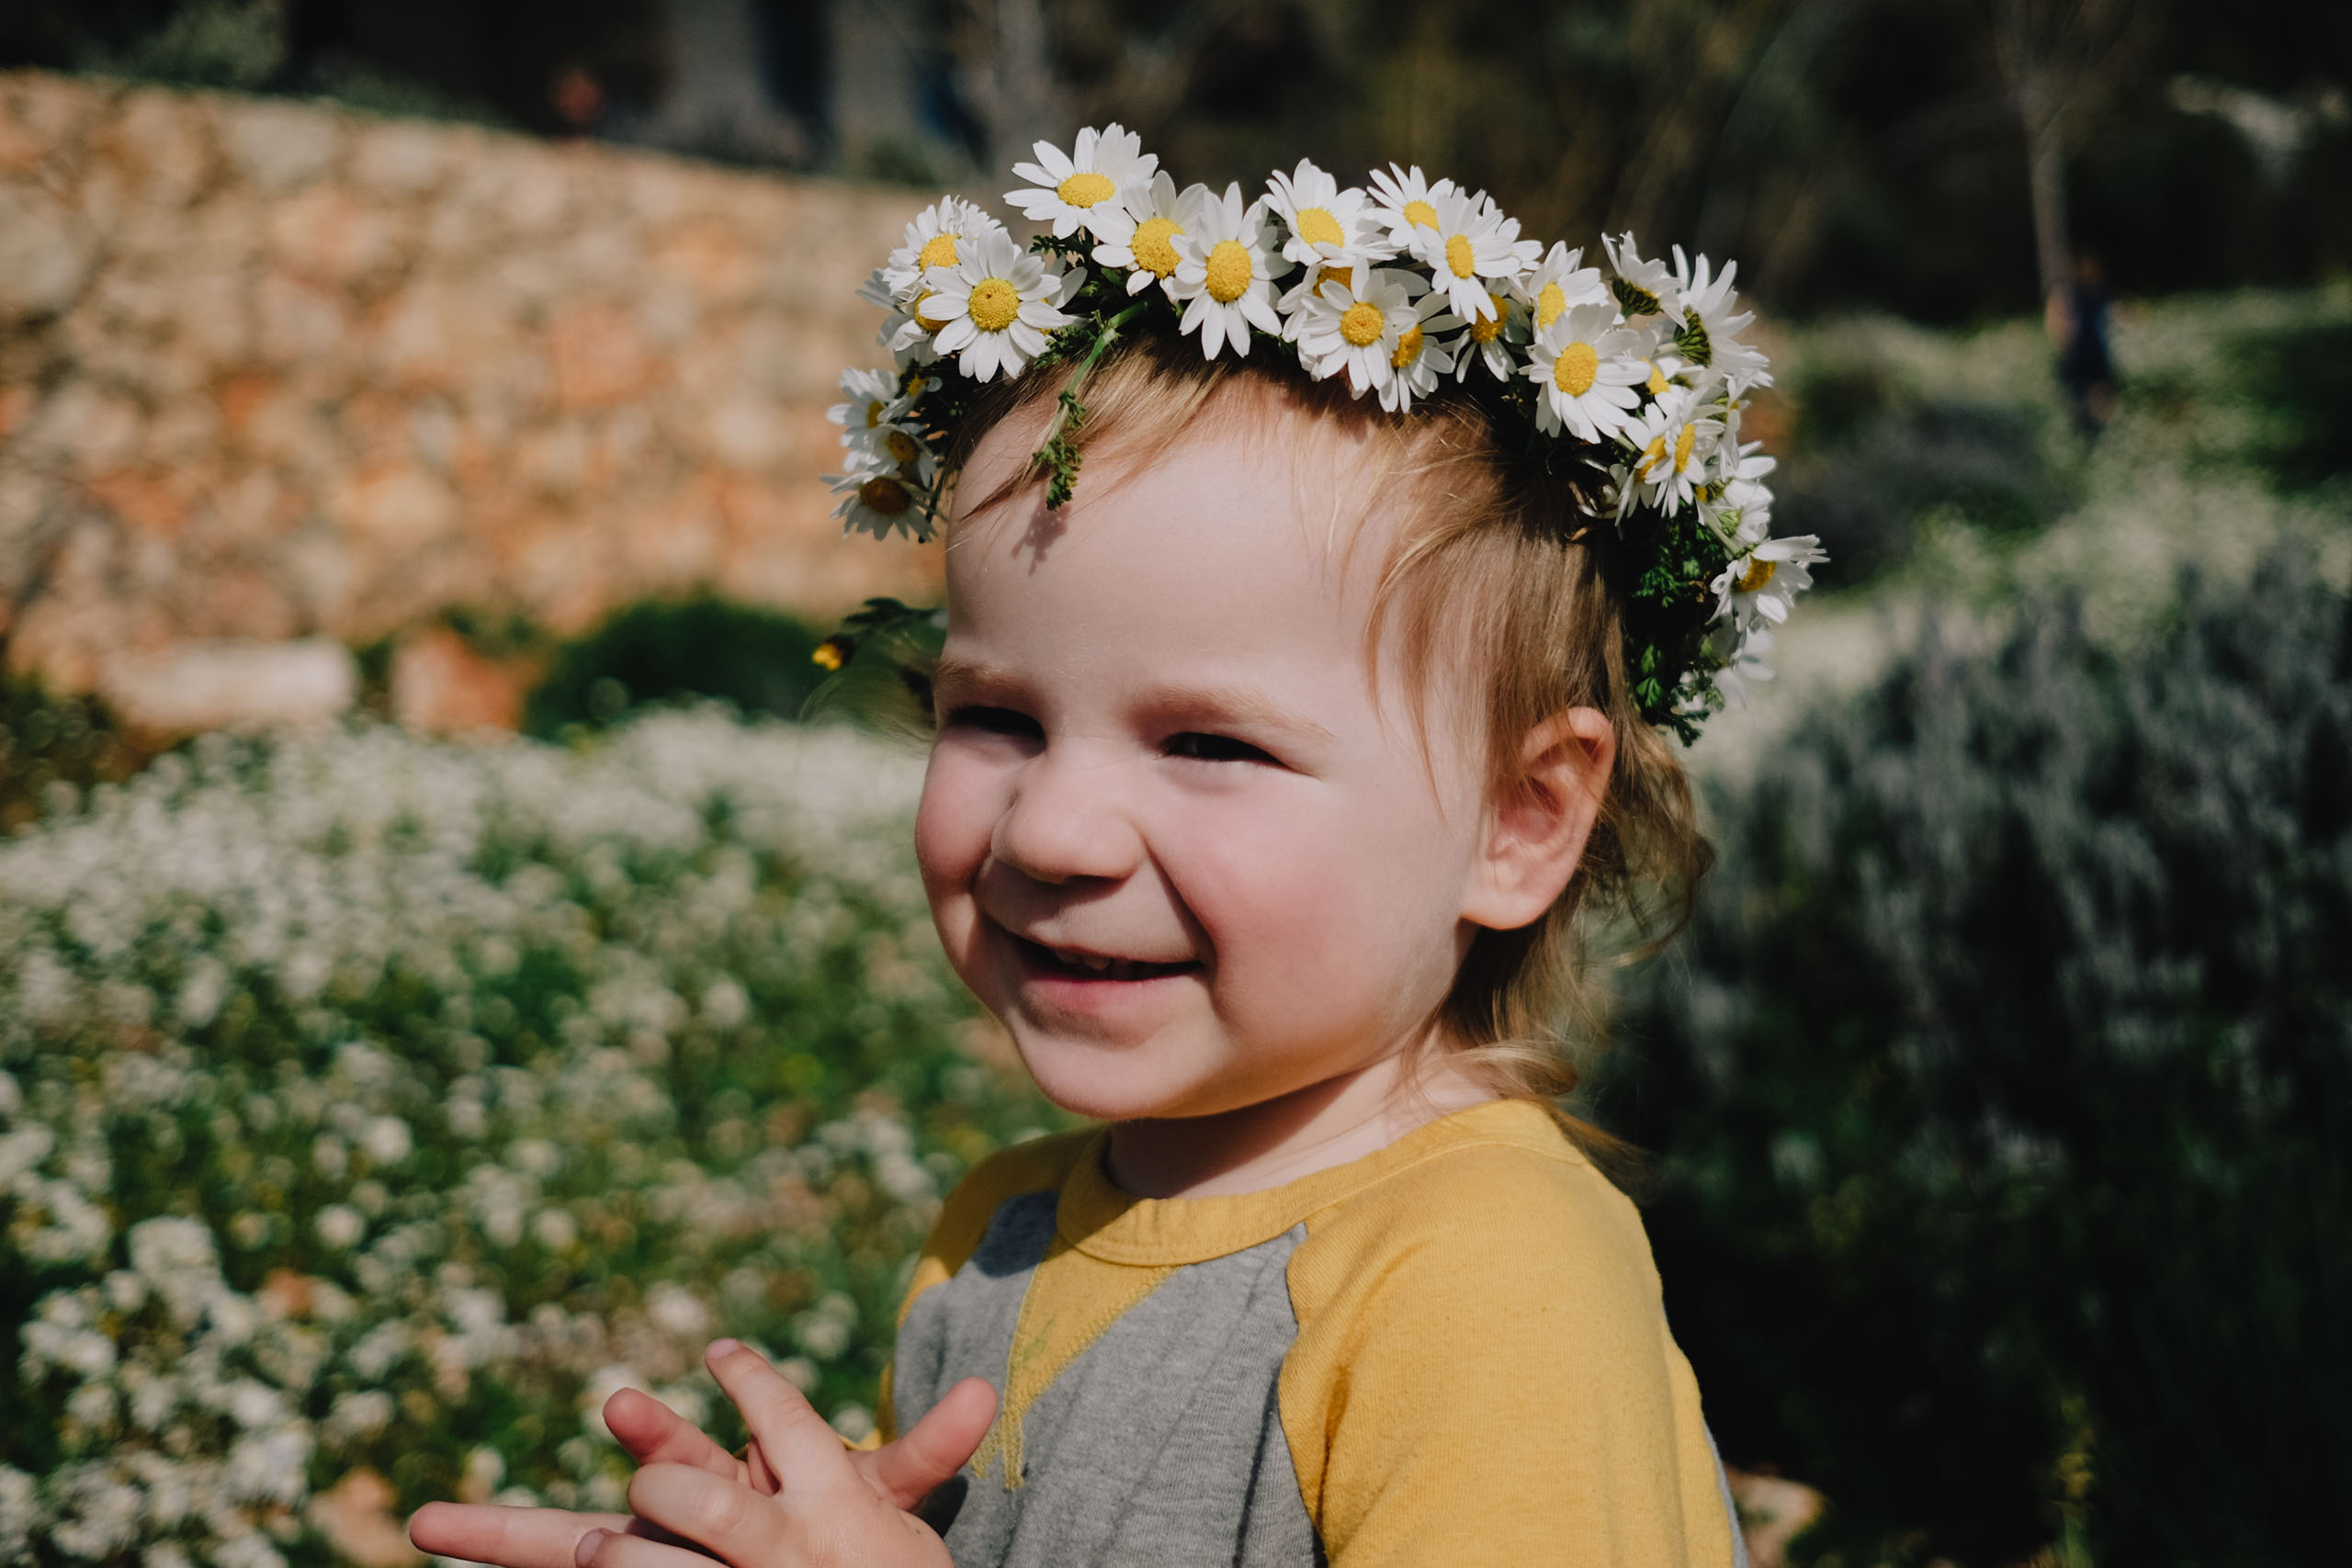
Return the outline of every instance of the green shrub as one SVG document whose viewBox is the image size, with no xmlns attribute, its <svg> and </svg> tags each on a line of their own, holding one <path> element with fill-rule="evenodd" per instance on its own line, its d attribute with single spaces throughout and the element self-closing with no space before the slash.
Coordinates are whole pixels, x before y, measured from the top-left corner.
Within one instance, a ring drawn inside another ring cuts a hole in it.
<svg viewBox="0 0 2352 1568">
<path fill-rule="evenodd" d="M 331 1560 L 304 1506 L 357 1466 L 390 1478 L 402 1510 L 469 1483 L 517 1501 L 613 1506 L 627 1470 L 593 1412 L 605 1392 L 634 1382 L 729 1433 L 732 1417 L 698 1368 L 699 1345 L 722 1331 L 766 1347 L 846 1430 L 865 1423 L 907 1267 L 943 1192 L 970 1162 L 1048 1114 L 1029 1088 L 963 1048 L 977 1014 L 939 953 L 910 853 L 919 758 L 843 729 L 740 723 L 706 709 L 650 713 L 583 747 L 435 745 L 379 727 L 264 747 L 206 739 L 0 847 L 0 1561 L 266 1568 Z"/>
<path fill-rule="evenodd" d="M 2321 321 L 2249 333 L 2233 347 L 2239 390 L 2265 412 L 2255 455 L 2262 469 L 2288 487 L 2311 488 L 2352 474 L 2352 321 Z"/>
<path fill-rule="evenodd" d="M 22 680 L 0 681 L 0 833 L 20 830 L 54 808 L 77 808 L 86 790 L 97 784 L 121 782 L 145 766 L 154 753 L 152 747 L 122 733 L 104 706 L 91 698 L 52 697 L 37 682 Z"/>
<path fill-rule="evenodd" d="M 2070 493 L 2044 458 L 2040 410 L 1944 396 L 1926 399 L 1905 391 L 1881 367 L 1866 362 L 1828 364 L 1797 378 L 1798 439 L 1778 482 L 1781 525 L 1789 532 L 1818 534 L 1838 567 L 1838 581 L 1849 583 L 1868 580 L 1910 555 L 1921 519 L 1938 513 L 1957 515 L 1996 536 L 2019 536 L 2041 530 L 2064 511 Z"/>
<path fill-rule="evenodd" d="M 740 713 L 798 720 L 816 704 L 827 712 L 862 713 L 872 698 L 901 694 L 866 690 L 888 676 L 858 666 L 831 682 L 810 659 L 822 636 L 789 615 L 710 598 L 641 603 L 621 611 L 590 635 L 558 650 L 545 679 L 528 700 L 525 728 L 531 734 L 551 738 L 571 726 L 603 727 L 642 705 L 685 698 L 710 698 L 730 703 Z"/>
<path fill-rule="evenodd" d="M 2115 1562 L 2260 1564 L 2335 1561 L 2352 1515 L 2352 625 L 2345 594 L 2287 555 L 2244 589 L 2188 587 L 2171 627 L 2123 659 L 2095 648 L 2062 604 L 2031 608 L 1996 649 L 1966 657 L 1928 639 L 1870 693 L 1815 713 L 1745 782 L 1711 800 L 1723 862 L 1694 931 L 1627 1003 L 1620 1055 L 1601 1100 L 1611 1126 L 1658 1153 L 1650 1215 L 1674 1327 L 1694 1359 L 1728 1461 L 1772 1463 L 1823 1488 L 1833 1508 L 1806 1543 L 1818 1561 L 2008 1562 L 2059 1541 Z"/>
</svg>

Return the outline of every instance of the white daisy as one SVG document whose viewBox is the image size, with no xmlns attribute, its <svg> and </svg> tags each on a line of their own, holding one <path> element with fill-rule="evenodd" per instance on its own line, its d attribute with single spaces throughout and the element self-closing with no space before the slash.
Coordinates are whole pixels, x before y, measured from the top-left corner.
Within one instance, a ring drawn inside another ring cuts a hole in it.
<svg viewBox="0 0 2352 1568">
<path fill-rule="evenodd" d="M 1520 376 L 1521 362 L 1518 350 L 1531 340 L 1529 308 L 1510 292 L 1489 289 L 1496 313 L 1469 322 L 1456 366 L 1457 378 L 1465 378 L 1473 364 L 1482 364 L 1496 378 L 1507 382 Z"/>
<path fill-rule="evenodd" d="M 1378 391 L 1383 408 L 1398 414 L 1408 411 L 1413 399 L 1434 391 L 1439 377 L 1453 372 L 1455 362 L 1455 341 L 1438 335 L 1464 326 L 1462 320 L 1447 310 L 1448 298 L 1442 291 L 1431 290 L 1414 302 L 1415 322 L 1403 330 L 1390 356 L 1391 376 Z"/>
<path fill-rule="evenodd" d="M 912 403 L 902 390 L 899 377 L 888 371 L 852 367 L 843 371 L 838 384 L 844 400 L 827 409 L 829 422 L 846 428 L 854 422 L 871 428 L 896 415 Z"/>
<path fill-rule="evenodd" d="M 1564 310 L 1574 305 L 1609 302 L 1611 297 L 1598 267 L 1581 266 L 1582 252 L 1557 243 L 1516 284 L 1531 312 L 1535 332 L 1550 326 Z"/>
<path fill-rule="evenodd" d="M 852 369 L 843 373 L 840 385 L 847 400 L 828 409 L 828 420 L 842 427 L 841 444 L 853 454 L 853 463 L 860 457 L 887 457 L 893 466 L 910 468 L 924 485 L 931 483 L 936 474 L 936 458 L 910 416 L 917 397 L 938 384 L 935 379 L 906 379 L 888 371 Z"/>
<path fill-rule="evenodd" d="M 1677 389 L 1688 390 L 1711 389 L 1719 383 L 1710 374 L 1697 370 L 1677 355 L 1652 347 L 1650 355 L 1637 362 L 1643 372 L 1642 389 L 1655 400 Z"/>
<path fill-rule="evenodd" d="M 1498 224 L 1504 238 L 1512 247 L 1519 260 L 1518 271 L 1521 274 L 1535 266 L 1544 253 L 1542 242 L 1521 238 L 1521 224 L 1517 219 L 1506 215 L 1489 194 L 1481 189 L 1473 199 L 1481 217 Z"/>
<path fill-rule="evenodd" d="M 1716 445 L 1702 498 L 1708 498 L 1709 519 L 1720 535 L 1736 548 L 1758 542 L 1769 536 L 1773 491 L 1761 480 L 1777 467 L 1775 458 L 1761 454 L 1762 442 L 1740 443 L 1738 427 L 1742 405 L 1734 401 L 1723 412 L 1724 432 Z"/>
<path fill-rule="evenodd" d="M 1751 699 L 1749 686 L 1772 682 L 1776 673 L 1764 657 L 1771 650 L 1775 639 L 1771 631 L 1762 625 L 1736 626 L 1727 622 L 1719 626 L 1710 638 L 1727 662 L 1714 672 L 1714 684 L 1732 706 L 1747 706 Z"/>
<path fill-rule="evenodd" d="M 1352 276 L 1351 287 L 1361 287 L 1362 270 L 1396 254 L 1386 223 L 1362 188 L 1340 188 L 1333 176 L 1303 158 L 1290 175 L 1277 171 L 1269 178 L 1266 204 L 1289 231 L 1282 251 L 1286 259 L 1311 268 L 1346 267 Z"/>
<path fill-rule="evenodd" d="M 1186 305 L 1179 330 L 1185 334 L 1200 330 L 1204 356 L 1215 359 L 1229 340 L 1238 356 L 1248 355 L 1250 326 L 1279 336 L 1283 325 L 1274 305 L 1272 278 L 1291 269 L 1289 262 L 1278 254 L 1279 235 L 1260 202 L 1244 202 L 1238 182 L 1222 196 L 1204 192 L 1196 209 L 1198 227 L 1173 240 L 1181 260 L 1168 293 Z"/>
<path fill-rule="evenodd" d="M 1408 331 L 1424 330 L 1417 301 L 1429 292 L 1419 274 L 1394 267 L 1371 270 L 1362 294 L 1336 278 L 1302 301 L 1287 326 L 1312 374 L 1320 380 L 1345 372 L 1353 395 L 1383 391 L 1395 376 L 1395 358 Z"/>
<path fill-rule="evenodd" d="M 1566 430 L 1585 442 L 1598 442 L 1623 431 L 1632 423 L 1639 399 L 1632 389 L 1643 374 L 1631 352 L 1639 341 L 1619 322 L 1612 305 L 1590 303 L 1570 307 L 1535 334 L 1525 373 L 1539 389 L 1536 412 L 1539 428 L 1546 434 Z"/>
<path fill-rule="evenodd" d="M 1482 197 L 1455 191 L 1447 192 L 1430 203 L 1437 215 L 1434 225 L 1414 224 L 1407 242 L 1413 254 L 1430 269 L 1437 288 L 1446 292 L 1453 312 L 1466 321 L 1476 321 L 1497 313 L 1488 288 L 1496 282 L 1513 279 L 1542 254 L 1534 242 L 1517 242 L 1517 222 L 1503 216 Z"/>
<path fill-rule="evenodd" d="M 870 431 L 845 431 L 842 445 L 853 455 L 846 460 L 853 468 L 866 460 L 886 465 L 901 479 L 927 490 L 935 482 L 939 467 L 937 456 L 917 432 L 902 424 L 888 424 Z"/>
<path fill-rule="evenodd" d="M 880 540 L 899 531 L 920 543 L 931 538 L 928 488 L 882 459 L 867 455 L 854 455 L 843 474 L 823 476 L 824 479 L 842 499 L 831 514 L 844 521 L 844 532 L 865 532 Z"/>
<path fill-rule="evenodd" d="M 1764 540 L 1733 561 L 1713 581 L 1720 615 L 1735 617 L 1743 627 L 1759 627 L 1762 623 L 1785 623 L 1796 594 L 1811 587 L 1810 566 L 1826 559 L 1816 535 Z"/>
<path fill-rule="evenodd" d="M 843 372 L 838 384 L 845 400 L 829 407 L 827 419 L 846 431 L 854 427 L 871 429 L 900 421 L 911 408 L 917 392 L 904 384 L 899 376 L 885 370 L 851 368 Z"/>
<path fill-rule="evenodd" d="M 1620 487 L 1619 513 L 1621 518 L 1638 502 L 1672 516 L 1694 499 L 1699 486 L 1706 479 L 1711 457 L 1724 427 L 1713 408 L 1689 391 L 1673 389 L 1640 412 L 1623 436 L 1636 453 Z"/>
<path fill-rule="evenodd" d="M 1732 286 L 1737 263 L 1727 263 L 1720 275 L 1711 277 L 1708 258 L 1700 254 L 1693 269 L 1679 245 L 1675 248 L 1674 279 L 1679 299 L 1680 323 L 1676 332 L 1676 344 L 1692 363 L 1724 375 L 1736 398 L 1751 387 L 1770 385 L 1765 355 L 1753 346 L 1738 340 L 1737 333 L 1754 321 L 1753 312 L 1734 313 L 1736 294 Z"/>
<path fill-rule="evenodd" d="M 915 303 L 916 326 L 928 320 L 940 323 L 933 340 L 937 354 L 958 355 L 958 370 L 967 378 L 984 383 L 1001 373 L 1016 376 L 1046 345 L 1048 334 L 1074 320 L 1057 308 L 1068 297 L 1071 280 L 1060 270 L 1050 270 L 1041 256 L 1023 253 L 1008 233 L 981 234 L 959 247 L 963 254 L 954 266 L 930 269 L 924 276 L 924 288 L 931 291 Z"/>
<path fill-rule="evenodd" d="M 1158 282 L 1165 291 L 1172 291 L 1172 279 L 1180 261 L 1175 243 L 1196 221 L 1193 213 L 1209 193 L 1205 186 L 1194 185 L 1179 193 L 1168 173 L 1160 170 L 1147 182 L 1125 188 L 1114 207 L 1101 210 L 1096 231 L 1103 238 L 1091 254 L 1096 264 L 1127 272 L 1126 291 L 1133 296 Z"/>
<path fill-rule="evenodd" d="M 1408 170 L 1393 163 L 1387 171 L 1375 171 L 1370 175 L 1376 216 L 1388 229 L 1393 242 L 1401 249 L 1409 246 L 1416 229 L 1435 228 L 1439 220 L 1435 202 L 1456 191 L 1450 178 L 1429 184 L 1418 164 Z"/>
<path fill-rule="evenodd" d="M 1035 182 L 1035 187 L 1008 191 L 1004 199 L 1021 208 L 1027 219 L 1050 225 L 1055 238 L 1066 239 L 1082 226 L 1102 239 L 1093 220 L 1115 212 L 1114 197 L 1126 187 L 1148 181 L 1158 168 L 1157 155 L 1142 153 L 1139 137 L 1114 123 L 1102 129 L 1087 128 L 1079 131 L 1072 153 L 1067 155 L 1049 142 L 1039 141 L 1034 147 L 1038 162 L 1014 164 L 1014 175 Z"/>
<path fill-rule="evenodd" d="M 935 283 L 918 282 L 908 298 L 895 305 L 877 333 L 877 342 L 889 349 L 901 373 L 933 363 L 939 356 L 934 336 L 947 322 L 937 315 Z M 968 255 L 970 246 L 962 247 Z"/>
<path fill-rule="evenodd" d="M 1616 276 L 1610 280 L 1611 290 L 1628 319 L 1662 315 L 1671 323 L 1680 321 L 1679 289 L 1674 274 L 1662 260 L 1641 258 L 1631 231 L 1615 238 L 1604 236 L 1603 243 Z"/>
<path fill-rule="evenodd" d="M 954 265 L 959 258 L 958 244 L 990 231 L 1001 232 L 1003 226 L 981 208 L 964 198 L 949 195 L 920 213 L 905 229 L 905 243 L 892 253 L 886 265 L 875 275 L 889 291 L 888 303 L 896 304 L 909 298 L 930 268 Z"/>
</svg>

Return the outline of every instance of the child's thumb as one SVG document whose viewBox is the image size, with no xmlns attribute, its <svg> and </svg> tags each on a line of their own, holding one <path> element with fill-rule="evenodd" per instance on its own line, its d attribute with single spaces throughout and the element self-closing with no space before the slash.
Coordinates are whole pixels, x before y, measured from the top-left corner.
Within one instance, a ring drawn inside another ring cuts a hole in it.
<svg viewBox="0 0 2352 1568">
<path fill-rule="evenodd" d="M 910 1431 L 876 1450 L 853 1456 L 868 1481 L 885 1499 L 902 1510 L 914 1510 L 936 1487 L 955 1475 L 977 1450 L 994 1418 L 997 1407 L 996 1392 L 984 1378 L 972 1377 L 956 1383 Z"/>
</svg>

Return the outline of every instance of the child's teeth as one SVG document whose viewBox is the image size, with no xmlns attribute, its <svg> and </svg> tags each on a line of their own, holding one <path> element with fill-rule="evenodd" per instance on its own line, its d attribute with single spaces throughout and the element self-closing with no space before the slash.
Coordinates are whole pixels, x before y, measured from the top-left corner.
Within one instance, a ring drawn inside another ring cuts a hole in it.
<svg viewBox="0 0 2352 1568">
<path fill-rule="evenodd" d="M 1090 969 L 1098 972 L 1107 970 L 1114 961 L 1105 956 L 1094 954 L 1083 954 L 1080 961 Z"/>
</svg>

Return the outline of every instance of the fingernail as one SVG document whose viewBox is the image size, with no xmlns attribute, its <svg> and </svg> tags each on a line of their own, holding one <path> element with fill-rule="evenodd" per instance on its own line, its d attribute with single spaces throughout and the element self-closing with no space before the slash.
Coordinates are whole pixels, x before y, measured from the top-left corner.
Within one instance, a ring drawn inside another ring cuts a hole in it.
<svg viewBox="0 0 2352 1568">
<path fill-rule="evenodd" d="M 581 1568 L 590 1568 L 609 1532 L 600 1529 L 588 1531 L 577 1543 L 574 1555 L 575 1562 Z"/>
<path fill-rule="evenodd" d="M 707 1348 L 707 1359 L 715 1360 L 744 1348 L 741 1341 L 731 1338 L 720 1338 L 711 1342 Z"/>
</svg>

